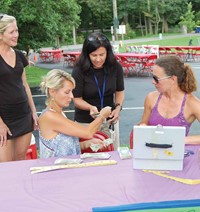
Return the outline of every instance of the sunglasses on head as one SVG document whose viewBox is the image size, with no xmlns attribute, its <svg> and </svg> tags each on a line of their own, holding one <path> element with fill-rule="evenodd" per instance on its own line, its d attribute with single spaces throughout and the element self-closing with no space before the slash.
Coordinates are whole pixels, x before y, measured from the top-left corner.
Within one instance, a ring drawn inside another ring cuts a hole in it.
<svg viewBox="0 0 200 212">
<path fill-rule="evenodd" d="M 4 16 L 4 14 L 0 14 L 0 21 Z"/>
<path fill-rule="evenodd" d="M 158 85 L 159 81 L 170 78 L 173 76 L 168 76 L 160 78 L 158 78 L 158 77 L 154 75 L 152 76 L 154 81 L 155 81 Z"/>
<path fill-rule="evenodd" d="M 98 36 L 96 37 L 92 36 L 87 39 L 89 41 L 87 42 L 100 41 L 104 41 L 108 39 L 104 36 Z"/>
</svg>

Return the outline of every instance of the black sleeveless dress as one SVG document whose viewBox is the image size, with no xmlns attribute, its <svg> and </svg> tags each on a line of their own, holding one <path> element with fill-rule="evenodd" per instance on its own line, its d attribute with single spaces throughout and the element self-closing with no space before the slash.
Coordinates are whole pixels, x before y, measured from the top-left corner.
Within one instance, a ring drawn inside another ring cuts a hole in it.
<svg viewBox="0 0 200 212">
<path fill-rule="evenodd" d="M 13 136 L 7 135 L 9 140 L 17 137 L 33 131 L 33 122 L 32 113 L 28 103 L 28 99 L 22 80 L 22 74 L 24 69 L 28 64 L 27 60 L 22 52 L 18 50 L 15 50 L 16 56 L 16 63 L 14 68 L 8 65 L 0 55 L 0 115 L 5 124 L 7 125 L 11 132 Z"/>
</svg>

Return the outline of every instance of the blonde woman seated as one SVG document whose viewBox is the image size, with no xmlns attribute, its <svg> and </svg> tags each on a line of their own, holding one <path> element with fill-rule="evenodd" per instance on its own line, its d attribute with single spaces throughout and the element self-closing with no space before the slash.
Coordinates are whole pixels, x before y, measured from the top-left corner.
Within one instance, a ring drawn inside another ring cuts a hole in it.
<svg viewBox="0 0 200 212">
<path fill-rule="evenodd" d="M 81 125 L 73 121 L 68 119 L 63 112 L 63 107 L 68 107 L 73 97 L 72 92 L 75 86 L 75 82 L 71 75 L 64 71 L 55 69 L 49 72 L 43 79 L 41 83 L 41 90 L 46 94 L 47 98 L 46 103 L 47 107 L 42 113 L 39 118 L 39 131 L 40 153 L 40 158 L 59 157 L 69 155 L 76 155 L 81 153 L 81 149 L 88 148 L 92 143 L 96 143 L 100 144 L 102 149 L 105 147 L 103 141 L 99 139 L 91 139 L 102 123 L 109 116 L 111 112 L 111 107 L 106 107 L 101 110 L 99 116 L 92 122 L 86 126 Z M 88 138 L 88 141 L 86 142 L 79 143 L 79 137 L 84 138 Z"/>
</svg>

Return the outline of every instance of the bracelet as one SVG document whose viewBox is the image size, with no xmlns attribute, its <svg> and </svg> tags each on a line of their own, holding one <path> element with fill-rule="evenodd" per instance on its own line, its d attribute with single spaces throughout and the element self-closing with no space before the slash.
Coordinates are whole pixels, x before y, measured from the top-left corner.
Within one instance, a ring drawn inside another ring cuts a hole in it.
<svg viewBox="0 0 200 212">
<path fill-rule="evenodd" d="M 119 105 L 120 108 L 120 112 L 122 109 L 122 107 L 120 103 L 116 103 L 114 109 L 116 109 Z"/>
</svg>

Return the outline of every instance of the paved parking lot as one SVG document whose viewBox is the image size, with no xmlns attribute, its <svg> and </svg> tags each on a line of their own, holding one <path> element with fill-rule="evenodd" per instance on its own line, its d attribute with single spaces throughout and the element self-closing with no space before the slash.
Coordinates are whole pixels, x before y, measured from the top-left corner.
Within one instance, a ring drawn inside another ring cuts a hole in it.
<svg viewBox="0 0 200 212">
<path fill-rule="evenodd" d="M 136 124 L 140 121 L 143 111 L 143 105 L 145 97 L 149 92 L 155 90 L 151 77 L 145 76 L 132 76 L 125 79 L 125 100 L 123 106 L 123 110 L 121 111 L 120 122 L 120 141 L 121 145 L 129 145 L 129 135 L 134 124 Z M 32 92 L 35 104 L 36 104 L 37 111 L 39 114 L 44 107 L 45 109 L 45 97 L 40 95 L 40 91 L 36 88 L 31 90 Z M 56 64 L 46 64 L 38 63 L 35 65 L 42 67 L 50 69 L 57 68 L 64 70 L 71 74 L 72 68 L 64 66 L 62 63 Z M 193 68 L 198 81 L 198 85 L 200 85 L 200 63 L 194 62 L 196 63 L 190 63 Z M 68 118 L 73 119 L 74 113 L 74 108 L 73 103 L 66 110 L 66 114 Z M 199 133 L 199 123 L 195 122 L 191 128 L 191 134 L 195 134 Z M 200 99 L 200 93 L 198 88 L 196 94 Z M 37 132 L 34 132 L 37 139 Z"/>
</svg>

